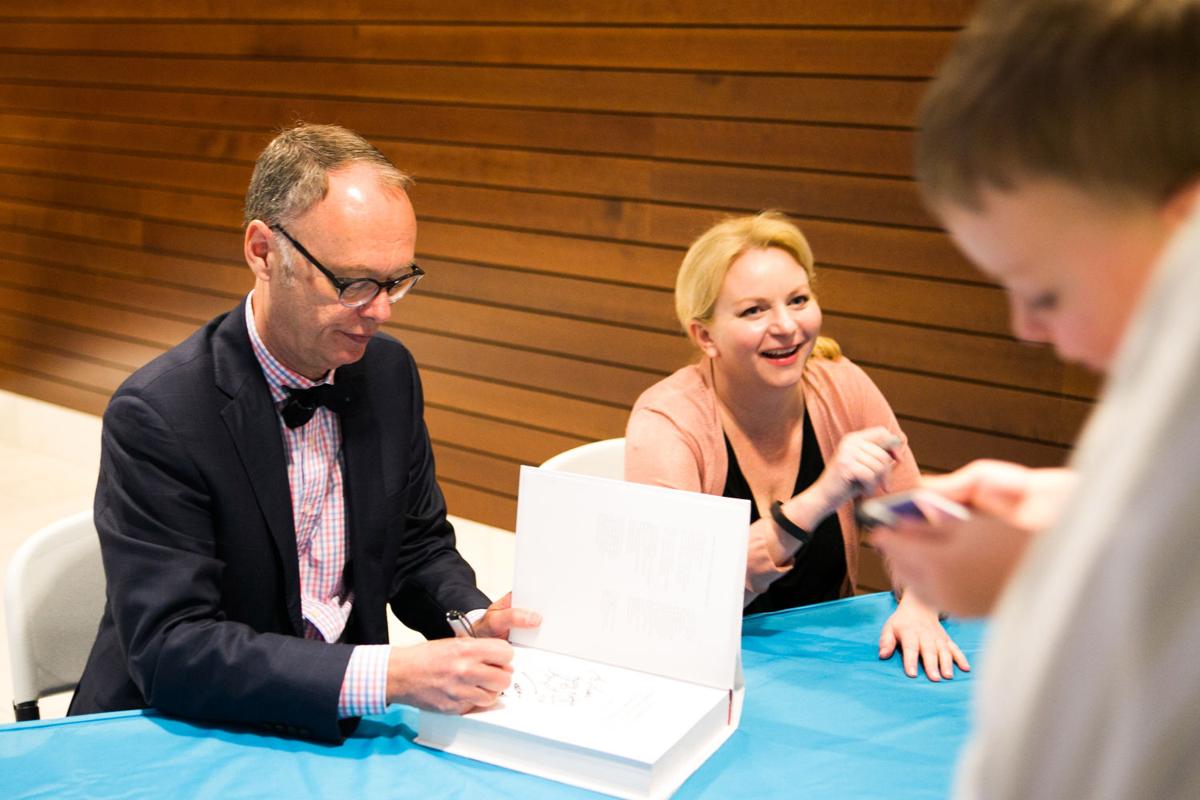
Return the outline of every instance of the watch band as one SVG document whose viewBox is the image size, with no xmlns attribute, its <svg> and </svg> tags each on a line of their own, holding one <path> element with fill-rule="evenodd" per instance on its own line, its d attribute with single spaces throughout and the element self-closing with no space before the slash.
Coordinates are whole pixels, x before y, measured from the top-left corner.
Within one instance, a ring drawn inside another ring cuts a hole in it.
<svg viewBox="0 0 1200 800">
<path fill-rule="evenodd" d="M 799 526 L 786 517 L 782 509 L 782 502 L 777 500 L 770 505 L 770 512 L 773 519 L 782 529 L 799 541 L 802 547 L 807 546 L 810 542 L 813 536 L 810 532 Z"/>
</svg>

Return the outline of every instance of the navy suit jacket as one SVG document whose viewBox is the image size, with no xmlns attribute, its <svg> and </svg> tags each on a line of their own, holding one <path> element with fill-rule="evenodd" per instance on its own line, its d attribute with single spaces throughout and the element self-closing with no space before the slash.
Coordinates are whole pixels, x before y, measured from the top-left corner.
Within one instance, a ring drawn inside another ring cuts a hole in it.
<svg viewBox="0 0 1200 800">
<path fill-rule="evenodd" d="M 240 304 L 135 373 L 116 391 L 104 415 L 101 465 L 94 508 L 107 582 L 107 601 L 96 640 L 71 706 L 70 714 L 146 707 L 193 718 L 264 725 L 281 732 L 336 741 L 345 733 L 336 716 L 339 691 L 353 644 L 387 642 L 386 603 L 406 625 L 432 638 L 450 635 L 444 610 L 486 607 L 488 600 L 476 587 L 474 572 L 458 553 L 435 474 L 417 369 L 407 348 L 388 336 L 376 335 L 359 362 L 339 368 L 336 380 L 358 383 L 358 399 L 342 416 L 349 556 L 344 580 L 354 593 L 353 612 L 339 644 L 303 639 L 299 573 L 291 500 L 279 419 L 247 334 L 244 305 Z"/>
</svg>

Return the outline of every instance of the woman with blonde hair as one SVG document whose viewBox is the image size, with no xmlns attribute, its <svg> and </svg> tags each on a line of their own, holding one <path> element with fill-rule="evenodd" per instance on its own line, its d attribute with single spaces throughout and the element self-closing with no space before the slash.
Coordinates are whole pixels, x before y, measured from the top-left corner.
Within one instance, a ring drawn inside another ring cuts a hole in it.
<svg viewBox="0 0 1200 800">
<path fill-rule="evenodd" d="M 857 497 L 914 487 L 920 482 L 916 464 L 888 403 L 863 371 L 842 355 L 834 340 L 820 336 L 822 316 L 814 291 L 813 255 L 801 231 L 782 214 L 767 212 L 720 222 L 695 241 L 684 258 L 676 281 L 676 312 L 682 326 L 702 352 L 701 362 L 683 368 L 644 392 L 633 408 L 626 434 L 626 478 L 634 481 L 751 500 L 752 509 L 744 612 L 777 610 L 851 595 L 857 583 L 859 538 L 852 505 Z M 904 596 L 880 633 L 880 658 L 889 658 L 899 646 L 907 675 L 916 677 L 919 658 L 930 681 L 953 677 L 953 666 L 968 670 L 967 659 L 941 627 L 936 612 Z"/>
</svg>

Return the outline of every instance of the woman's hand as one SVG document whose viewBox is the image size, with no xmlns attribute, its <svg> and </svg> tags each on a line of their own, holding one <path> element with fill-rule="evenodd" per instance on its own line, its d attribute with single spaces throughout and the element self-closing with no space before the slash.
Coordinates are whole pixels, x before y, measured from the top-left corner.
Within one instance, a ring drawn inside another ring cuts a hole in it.
<svg viewBox="0 0 1200 800">
<path fill-rule="evenodd" d="M 907 593 L 900 602 L 897 609 L 884 624 L 879 641 L 879 657 L 886 660 L 892 656 L 898 647 L 901 651 L 904 671 L 908 677 L 915 678 L 918 673 L 918 661 L 920 661 L 929 680 L 934 682 L 953 678 L 955 664 L 960 670 L 969 671 L 970 665 L 965 655 L 949 636 L 939 622 L 937 613 Z"/>
<path fill-rule="evenodd" d="M 869 496 L 885 483 L 896 460 L 892 453 L 900 444 L 897 436 L 886 428 L 879 426 L 849 433 L 840 440 L 833 455 L 813 487 L 823 493 L 828 513 L 832 513 L 844 503 L 858 496 Z"/>
<path fill-rule="evenodd" d="M 787 518 L 805 530 L 812 531 L 842 504 L 861 494 L 873 494 L 886 480 L 896 460 L 891 451 L 900 446 L 900 439 L 885 427 L 879 426 L 849 433 L 842 438 L 823 472 L 812 485 L 783 504 L 783 512 Z M 790 569 L 792 559 L 801 544 L 764 514 L 764 519 L 751 526 L 747 596 L 763 591 L 767 585 Z M 756 569 L 755 565 L 760 563 L 774 568 Z"/>
</svg>

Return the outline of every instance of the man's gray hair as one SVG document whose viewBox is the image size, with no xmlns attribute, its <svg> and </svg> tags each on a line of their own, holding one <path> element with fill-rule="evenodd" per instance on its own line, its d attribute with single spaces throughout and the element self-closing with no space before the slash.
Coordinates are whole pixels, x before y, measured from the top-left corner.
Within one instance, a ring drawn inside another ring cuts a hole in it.
<svg viewBox="0 0 1200 800">
<path fill-rule="evenodd" d="M 257 159 L 245 200 L 244 225 L 257 218 L 268 224 L 286 224 L 305 212 L 324 197 L 328 189 L 328 174 L 353 163 L 363 163 L 375 167 L 383 184 L 401 191 L 407 190 L 413 182 L 410 176 L 396 168 L 386 156 L 355 132 L 340 126 L 302 123 L 283 131 L 270 142 Z"/>
</svg>

